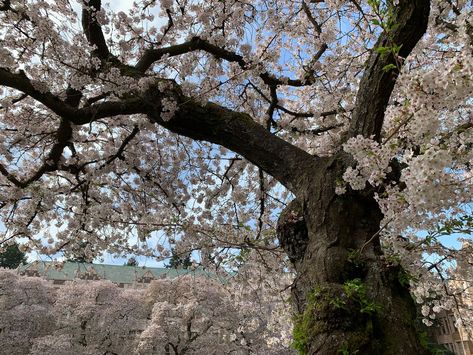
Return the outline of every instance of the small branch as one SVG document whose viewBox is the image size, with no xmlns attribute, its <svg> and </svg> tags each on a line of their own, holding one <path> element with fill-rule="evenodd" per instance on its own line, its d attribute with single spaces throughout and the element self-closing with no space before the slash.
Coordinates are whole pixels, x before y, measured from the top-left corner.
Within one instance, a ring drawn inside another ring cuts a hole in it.
<svg viewBox="0 0 473 355">
<path fill-rule="evenodd" d="M 106 165 L 112 163 L 115 159 L 124 160 L 124 158 L 123 153 L 126 147 L 133 139 L 138 133 L 140 129 L 136 126 L 135 126 L 132 131 L 123 141 L 121 145 L 115 154 L 111 156 L 107 160 L 100 168 L 102 168 Z"/>
<path fill-rule="evenodd" d="M 291 127 L 290 130 L 293 132 L 303 134 L 308 134 L 319 135 L 329 131 L 333 129 L 339 128 L 343 126 L 343 123 L 339 123 L 329 126 L 316 128 L 314 129 L 305 130 L 301 130 L 295 127 Z"/>
<path fill-rule="evenodd" d="M 270 131 L 271 126 L 275 126 L 277 125 L 275 121 L 273 116 L 274 112 L 278 105 L 278 99 L 277 95 L 276 86 L 270 86 L 270 92 L 271 98 L 269 101 L 270 105 L 269 106 L 266 114 L 267 116 L 266 128 Z"/>
<path fill-rule="evenodd" d="M 316 115 L 312 112 L 298 112 L 290 110 L 279 104 L 276 104 L 275 108 L 279 109 L 283 112 L 295 117 L 303 117 L 308 118 L 313 117 Z M 317 115 L 321 117 L 326 117 L 338 114 L 339 113 L 343 113 L 348 111 L 343 108 L 322 112 Z M 263 97 L 267 102 L 271 104 L 271 99 L 266 96 L 258 87 L 251 82 L 248 83 L 255 89 L 255 90 L 259 95 Z"/>
<path fill-rule="evenodd" d="M 406 125 L 414 116 L 415 115 L 411 114 L 405 119 L 397 126 L 395 128 L 383 142 L 384 145 L 386 143 L 396 135 L 402 127 Z"/>
<path fill-rule="evenodd" d="M 373 235 L 370 239 L 366 241 L 360 249 L 360 254 L 361 254 L 366 246 L 372 242 L 375 238 L 379 236 L 379 235 L 383 230 L 387 228 L 388 224 L 394 219 L 392 218 L 389 220 L 375 233 Z"/>
<path fill-rule="evenodd" d="M 302 8 L 311 23 L 314 27 L 317 33 L 320 35 L 322 31 L 321 27 L 315 19 L 312 14 L 308 6 L 304 0 L 302 3 Z"/>
<path fill-rule="evenodd" d="M 0 173 L 16 186 L 20 188 L 24 188 L 28 186 L 32 183 L 40 179 L 45 173 L 49 172 L 56 171 L 64 149 L 67 145 L 72 136 L 72 128 L 70 122 L 62 119 L 56 134 L 57 142 L 52 147 L 41 167 L 29 178 L 22 181 L 18 179 L 12 174 L 0 163 Z"/>
<path fill-rule="evenodd" d="M 21 101 L 27 97 L 29 96 L 26 94 L 21 94 L 20 96 L 16 98 L 11 100 L 11 104 L 13 104 L 17 103 Z M 0 109 L 4 109 L 6 107 L 0 106 Z"/>
<path fill-rule="evenodd" d="M 166 13 L 168 17 L 168 24 L 162 35 L 161 39 L 158 41 L 157 45 L 160 46 L 168 33 L 174 25 L 174 21 L 173 20 L 171 11 L 168 9 L 166 9 Z"/>
<path fill-rule="evenodd" d="M 260 211 L 258 219 L 258 231 L 255 239 L 257 240 L 260 238 L 262 230 L 263 230 L 263 218 L 265 211 L 265 191 L 264 174 L 262 170 L 263 169 L 258 169 L 259 175 L 260 198 Z"/>
</svg>

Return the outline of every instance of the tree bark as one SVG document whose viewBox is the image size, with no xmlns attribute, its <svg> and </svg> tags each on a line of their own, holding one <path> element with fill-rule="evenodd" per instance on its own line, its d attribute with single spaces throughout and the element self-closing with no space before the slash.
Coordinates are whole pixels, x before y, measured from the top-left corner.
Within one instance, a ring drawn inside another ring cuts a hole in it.
<svg viewBox="0 0 473 355">
<path fill-rule="evenodd" d="M 297 313 L 294 331 L 294 344 L 301 354 L 421 354 L 426 353 L 420 344 L 415 326 L 416 308 L 408 289 L 401 278 L 403 271 L 399 266 L 390 264 L 383 255 L 378 236 L 382 214 L 370 190 L 360 191 L 350 191 L 342 195 L 335 194 L 336 182 L 344 172 L 351 159 L 341 152 L 337 156 L 325 159 L 312 174 L 308 174 L 303 187 L 306 192 L 291 203 L 281 215 L 278 224 L 278 237 L 294 265 L 297 275 L 292 290 L 293 302 Z"/>
</svg>

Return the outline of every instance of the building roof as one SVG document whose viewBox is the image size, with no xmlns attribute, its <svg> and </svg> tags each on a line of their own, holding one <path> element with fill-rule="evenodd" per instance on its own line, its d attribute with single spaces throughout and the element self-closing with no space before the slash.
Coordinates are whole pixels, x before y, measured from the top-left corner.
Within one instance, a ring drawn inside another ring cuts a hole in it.
<svg viewBox="0 0 473 355">
<path fill-rule="evenodd" d="M 28 264 L 19 266 L 17 270 L 21 274 L 32 276 L 40 276 L 49 280 L 70 281 L 77 279 L 93 279 L 108 280 L 114 283 L 121 284 L 119 283 L 128 284 L 147 282 L 153 279 L 158 279 L 168 277 L 175 277 L 186 274 L 191 274 L 194 276 L 216 276 L 201 269 L 189 270 L 191 269 L 180 269 L 158 268 L 147 267 L 98 264 L 73 262 L 58 263 L 46 261 L 35 261 Z"/>
</svg>

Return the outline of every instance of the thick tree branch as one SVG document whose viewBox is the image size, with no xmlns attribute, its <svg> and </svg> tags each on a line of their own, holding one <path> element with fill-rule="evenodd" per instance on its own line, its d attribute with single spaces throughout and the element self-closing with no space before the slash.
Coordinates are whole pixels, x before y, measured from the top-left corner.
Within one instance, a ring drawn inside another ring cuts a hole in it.
<svg viewBox="0 0 473 355">
<path fill-rule="evenodd" d="M 161 92 L 155 88 L 148 90 L 143 96 L 117 102 L 106 102 L 90 106 L 77 111 L 76 115 L 71 121 L 75 124 L 85 124 L 97 119 L 111 116 L 138 113 L 147 113 L 153 122 L 157 123 L 173 132 L 198 140 L 202 140 L 221 145 L 241 155 L 274 177 L 293 192 L 297 191 L 298 181 L 309 166 L 315 162 L 315 157 L 268 132 L 264 127 L 257 123 L 247 114 L 231 110 L 210 102 L 203 105 L 182 94 L 178 86 L 174 84 L 167 92 Z M 163 120 L 162 115 L 163 106 L 162 99 L 172 99 L 177 105 L 177 110 L 173 118 L 168 121 Z"/>
<path fill-rule="evenodd" d="M 313 156 L 268 132 L 264 127 L 257 123 L 247 114 L 233 111 L 213 103 L 202 105 L 187 97 L 182 94 L 177 84 L 173 84 L 171 89 L 164 92 L 152 88 L 140 96 L 136 96 L 116 101 L 101 102 L 79 109 L 71 106 L 50 93 L 37 90 L 23 72 L 14 74 L 4 69 L 0 69 L 0 85 L 6 85 L 27 94 L 50 109 L 66 121 L 76 125 L 88 124 L 99 119 L 119 115 L 140 114 L 149 114 L 153 121 L 174 132 L 198 140 L 202 140 L 221 145 L 241 155 L 274 177 L 293 192 L 297 190 L 297 183 L 308 164 L 312 164 L 316 160 Z M 175 117 L 168 121 L 164 121 L 161 117 L 163 106 L 161 101 L 165 98 L 177 101 L 178 107 Z M 14 184 L 19 186 L 25 183 L 9 179 Z M 4 168 L 3 175 L 12 177 Z M 38 179 L 45 171 L 40 174 L 36 174 L 34 179 Z M 34 180 L 28 179 L 29 183 Z"/>
<path fill-rule="evenodd" d="M 305 134 L 320 135 L 327 132 L 337 128 L 343 127 L 343 123 L 338 123 L 336 124 L 335 124 L 323 127 L 320 127 L 312 129 L 301 129 L 294 127 L 290 127 L 290 129 L 289 130 L 296 133 Z"/>
<path fill-rule="evenodd" d="M 101 103 L 97 103 L 93 105 L 80 109 L 75 112 L 75 116 L 70 118 L 71 122 L 77 125 L 86 124 L 97 120 L 103 118 L 121 115 L 125 115 L 145 113 L 144 103 L 142 97 L 133 97 L 131 98 L 123 99 L 119 101 L 108 101 Z"/>
<path fill-rule="evenodd" d="M 178 108 L 173 118 L 168 121 L 164 121 L 161 116 L 161 107 L 153 103 L 160 100 L 148 98 L 149 115 L 152 121 L 157 123 L 173 132 L 198 140 L 203 140 L 223 146 L 243 156 L 248 160 L 275 178 L 293 192 L 297 192 L 298 184 L 308 167 L 317 161 L 315 157 L 270 133 L 266 128 L 255 122 L 248 114 L 233 111 L 210 102 L 202 105 L 182 95 L 177 95 L 173 98 L 177 101 Z"/>
<path fill-rule="evenodd" d="M 367 137 L 373 136 L 379 142 L 384 118 L 384 113 L 395 84 L 402 62 L 391 53 L 379 53 L 375 48 L 389 47 L 394 44 L 400 47 L 399 56 L 404 59 L 408 56 L 426 31 L 430 8 L 430 0 L 400 0 L 396 8 L 393 22 L 397 26 L 388 33 L 384 32 L 377 41 L 367 63 L 359 88 L 348 137 L 360 135 Z M 392 64 L 397 68 L 390 70 L 386 70 L 387 66 Z"/>
<path fill-rule="evenodd" d="M 10 101 L 11 104 L 15 104 L 23 100 L 28 97 L 28 95 L 23 93 L 19 97 L 15 98 Z M 5 108 L 6 107 L 0 106 L 0 110 Z"/>
<path fill-rule="evenodd" d="M 6 11 L 11 9 L 11 1 L 9 0 L 3 0 L 2 4 L 0 6 L 0 11 Z"/>
<path fill-rule="evenodd" d="M 155 49 L 148 49 L 137 63 L 135 67 L 139 71 L 144 73 L 153 63 L 165 56 L 173 57 L 188 53 L 193 51 L 200 50 L 204 51 L 216 57 L 217 58 L 236 63 L 244 70 L 251 69 L 252 65 L 251 63 L 247 63 L 242 56 L 226 49 L 217 46 L 197 37 L 195 37 L 190 40 L 181 44 Z M 312 82 L 308 80 L 291 79 L 286 77 L 277 77 L 266 71 L 260 74 L 261 79 L 268 85 L 286 85 L 298 87 L 308 85 Z"/>
<path fill-rule="evenodd" d="M 0 67 L 0 84 L 20 91 L 28 95 L 44 105 L 60 116 L 66 118 L 72 117 L 76 113 L 76 109 L 66 104 L 56 96 L 46 91 L 37 89 L 31 80 L 26 75 L 23 71 L 16 73 L 12 73 L 6 69 Z"/>
<path fill-rule="evenodd" d="M 82 11 L 82 25 L 87 39 L 90 44 L 95 46 L 94 54 L 102 60 L 106 60 L 110 55 L 102 29 L 100 25 L 97 21 L 96 16 L 97 12 L 101 10 L 101 0 L 85 0 L 84 3 L 85 6 Z"/>
<path fill-rule="evenodd" d="M 77 125 L 86 124 L 101 118 L 120 115 L 144 113 L 143 102 L 142 97 L 133 97 L 117 101 L 113 101 L 98 103 L 80 109 L 76 108 L 81 96 L 80 92 L 73 90 L 66 91 L 67 97 L 65 102 L 48 91 L 37 89 L 33 83 L 26 75 L 23 71 L 16 73 L 12 73 L 6 69 L 0 67 L 0 84 L 20 91 L 41 103 L 57 115 Z"/>
</svg>

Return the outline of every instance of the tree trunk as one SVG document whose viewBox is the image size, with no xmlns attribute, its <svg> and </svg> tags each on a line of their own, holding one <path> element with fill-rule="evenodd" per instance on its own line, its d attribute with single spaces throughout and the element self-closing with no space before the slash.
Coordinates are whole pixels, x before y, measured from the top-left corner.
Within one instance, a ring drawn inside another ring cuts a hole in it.
<svg viewBox="0 0 473 355">
<path fill-rule="evenodd" d="M 382 253 L 378 236 L 382 214 L 371 192 L 367 189 L 363 191 L 350 191 L 342 195 L 335 194 L 335 186 L 350 162 L 346 156 L 340 154 L 335 157 L 325 159 L 310 176 L 303 181 L 301 191 L 307 191 L 304 195 L 297 197 L 281 214 L 278 224 L 278 236 L 296 270 L 297 275 L 292 290 L 292 297 L 296 312 L 294 331 L 294 345 L 300 354 L 422 354 L 426 351 L 420 345 L 415 327 L 416 307 L 402 278 L 403 271 L 399 266 L 390 264 Z"/>
</svg>

